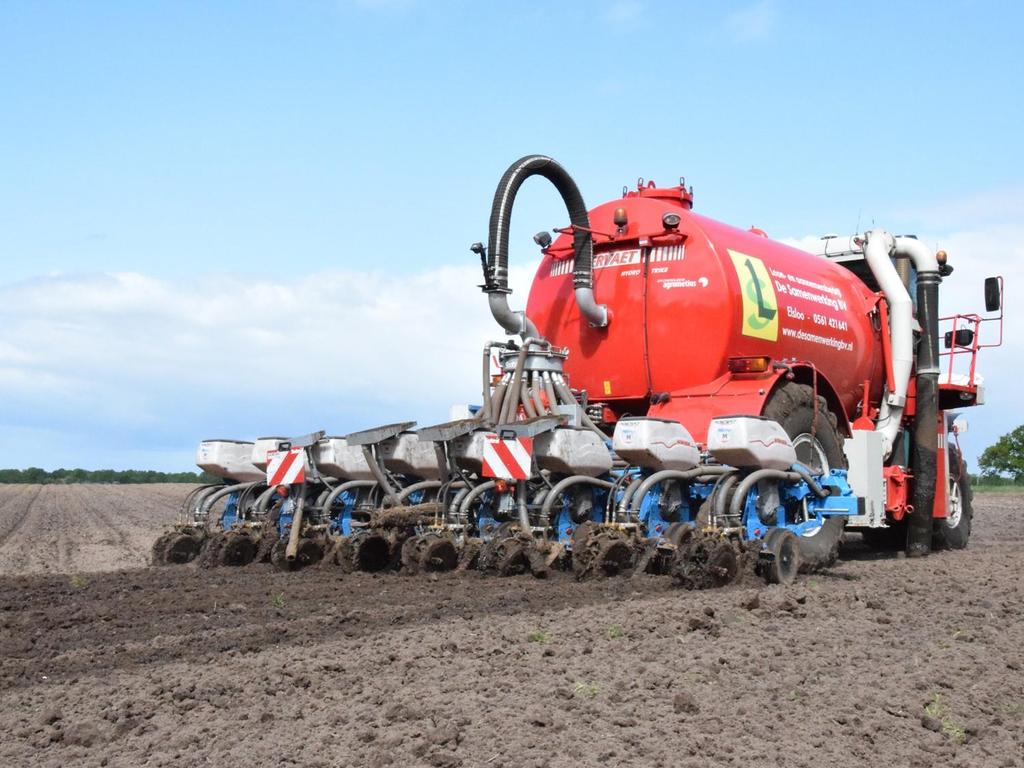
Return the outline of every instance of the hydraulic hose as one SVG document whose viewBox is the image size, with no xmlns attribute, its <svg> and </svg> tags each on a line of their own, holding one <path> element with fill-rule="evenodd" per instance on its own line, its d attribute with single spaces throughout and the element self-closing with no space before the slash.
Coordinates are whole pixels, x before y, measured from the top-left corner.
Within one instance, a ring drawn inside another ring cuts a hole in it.
<svg viewBox="0 0 1024 768">
<path fill-rule="evenodd" d="M 438 489 L 444 484 L 439 480 L 427 480 L 412 484 L 402 489 L 398 494 L 398 499 L 401 504 L 404 504 L 411 494 L 420 491 Z"/>
<path fill-rule="evenodd" d="M 799 464 L 795 464 L 791 467 L 791 471 L 799 475 L 801 479 L 805 482 L 814 494 L 820 498 L 825 498 L 830 495 L 830 491 L 821 486 L 813 477 L 808 469 Z"/>
<path fill-rule="evenodd" d="M 546 415 L 550 412 L 548 408 L 544 403 L 540 393 L 542 386 L 541 374 L 535 371 L 530 373 L 530 392 L 537 411 L 538 415 Z"/>
<path fill-rule="evenodd" d="M 580 405 L 560 376 L 554 379 L 554 387 L 556 392 L 560 397 L 563 404 L 578 406 Z M 598 428 L 582 408 L 580 411 L 583 425 L 598 434 L 604 441 L 609 437 Z"/>
<path fill-rule="evenodd" d="M 524 341 L 517 357 L 513 374 L 505 395 L 505 401 L 498 416 L 497 424 L 505 424 L 515 420 L 516 413 L 520 399 L 522 373 L 530 342 L 534 339 L 530 337 Z"/>
<path fill-rule="evenodd" d="M 565 203 L 574 231 L 574 289 L 581 312 L 593 326 L 603 327 L 608 324 L 609 314 L 606 306 L 595 304 L 593 296 L 593 250 L 586 205 L 576 184 L 563 167 L 551 158 L 543 155 L 528 155 L 518 160 L 507 169 L 499 182 L 492 204 L 489 227 L 487 272 L 483 289 L 488 295 L 490 308 L 495 319 L 508 333 L 536 337 L 540 335 L 536 327 L 524 312 L 513 312 L 508 306 L 508 296 L 511 291 L 508 286 L 508 247 L 512 208 L 518 191 L 525 180 L 535 175 L 543 176 L 553 184 Z"/>
<path fill-rule="evenodd" d="M 620 518 L 626 514 L 630 508 L 630 502 L 637 489 L 641 486 L 646 478 L 641 476 L 634 479 L 626 488 L 617 509 L 618 515 Z"/>
<path fill-rule="evenodd" d="M 261 481 L 225 486 L 214 492 L 205 496 L 199 511 L 200 519 L 204 521 L 204 525 L 208 530 L 210 522 L 209 514 L 214 504 L 219 500 L 236 492 L 241 492 L 261 483 Z"/>
<path fill-rule="evenodd" d="M 730 503 L 730 517 L 740 517 L 746 497 L 757 482 L 764 479 L 776 479 L 791 482 L 799 481 L 802 477 L 796 472 L 771 469 L 760 469 L 752 472 L 740 481 Z"/>
<path fill-rule="evenodd" d="M 610 489 L 614 488 L 614 483 L 589 476 L 580 475 L 576 475 L 565 478 L 554 485 L 546 495 L 541 510 L 541 519 L 550 519 L 550 513 L 552 508 L 562 493 L 572 486 L 582 484 L 591 485 L 603 488 Z"/>
<path fill-rule="evenodd" d="M 184 524 L 189 524 L 194 523 L 197 516 L 196 511 L 198 507 L 196 501 L 199 497 L 223 487 L 221 484 L 206 484 L 191 490 L 184 500 L 179 510 L 179 523 Z"/>
<path fill-rule="evenodd" d="M 488 422 L 494 424 L 499 423 L 500 413 L 504 403 L 504 397 L 508 384 L 504 377 L 496 386 L 491 398 L 491 407 Z"/>
<path fill-rule="evenodd" d="M 654 486 L 668 480 L 690 481 L 702 476 L 725 474 L 731 468 L 715 466 L 703 466 L 688 470 L 663 470 L 648 476 L 634 493 L 631 499 L 630 511 L 633 516 L 638 516 L 639 511 L 646 496 Z"/>
<path fill-rule="evenodd" d="M 727 513 L 726 506 L 729 491 L 740 479 L 738 470 L 733 472 L 723 475 L 713 489 L 711 494 L 714 522 L 717 526 L 717 520 L 726 517 Z"/>
<path fill-rule="evenodd" d="M 270 486 L 259 496 L 256 505 L 256 518 L 262 520 L 265 516 L 268 508 L 276 490 L 276 486 Z"/>
<path fill-rule="evenodd" d="M 322 509 L 324 514 L 329 515 L 331 509 L 337 498 L 347 491 L 357 488 L 369 488 L 377 485 L 376 481 L 370 480 L 355 480 L 353 481 L 343 482 L 329 492 L 322 504 Z"/>
<path fill-rule="evenodd" d="M 520 395 L 521 403 L 528 419 L 536 418 L 538 414 L 536 409 L 525 377 L 521 380 Z"/>
<path fill-rule="evenodd" d="M 462 500 L 459 507 L 459 513 L 468 519 L 468 513 L 473 501 L 485 492 L 494 488 L 497 483 L 492 480 L 480 484 L 471 489 Z"/>
</svg>

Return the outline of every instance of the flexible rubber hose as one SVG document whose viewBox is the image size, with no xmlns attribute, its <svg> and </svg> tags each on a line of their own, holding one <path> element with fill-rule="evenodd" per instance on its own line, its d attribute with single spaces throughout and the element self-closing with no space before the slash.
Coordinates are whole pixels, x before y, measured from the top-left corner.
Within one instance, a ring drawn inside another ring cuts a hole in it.
<svg viewBox="0 0 1024 768">
<path fill-rule="evenodd" d="M 730 503 L 730 515 L 734 517 L 740 517 L 746 497 L 756 483 L 763 479 L 776 479 L 791 482 L 799 481 L 802 477 L 795 472 L 770 469 L 760 469 L 752 472 L 740 481 Z"/>
<path fill-rule="evenodd" d="M 578 187 L 565 169 L 552 158 L 541 155 L 529 155 L 521 158 L 508 167 L 498 184 L 492 204 L 489 227 L 488 262 L 496 287 L 502 291 L 508 290 L 509 235 L 512 209 L 519 188 L 530 176 L 539 175 L 549 180 L 555 187 L 565 203 L 572 225 L 589 230 L 589 219 L 586 206 Z M 573 240 L 575 254 L 574 287 L 592 287 L 593 251 L 589 232 L 576 229 Z"/>
<path fill-rule="evenodd" d="M 354 480 L 342 483 L 330 491 L 321 506 L 325 514 L 329 514 L 334 502 L 344 493 L 355 488 L 360 488 L 373 487 L 377 485 L 376 481 L 370 480 Z"/>
<path fill-rule="evenodd" d="M 938 287 L 941 279 L 938 273 L 919 271 L 917 277 L 917 317 L 923 331 L 917 350 L 916 401 L 914 432 L 914 508 L 908 519 L 907 556 L 927 555 L 930 551 L 934 525 L 933 516 L 938 469 L 937 463 L 939 346 L 938 341 Z"/>
<path fill-rule="evenodd" d="M 637 516 L 646 496 L 654 486 L 666 480 L 675 480 L 690 481 L 702 476 L 720 474 L 724 474 L 729 468 L 721 467 L 702 466 L 689 470 L 662 470 L 647 477 L 633 495 L 630 509 L 632 516 Z"/>
<path fill-rule="evenodd" d="M 610 489 L 614 488 L 614 483 L 596 478 L 582 475 L 578 475 L 565 478 L 554 485 L 546 495 L 541 508 L 541 517 L 545 519 L 549 519 L 551 510 L 558 499 L 566 490 L 574 485 L 583 484 L 595 486 Z"/>
<path fill-rule="evenodd" d="M 427 480 L 412 484 L 402 489 L 398 494 L 398 498 L 400 503 L 404 504 L 410 495 L 421 490 L 428 490 L 440 488 L 443 483 L 439 480 Z"/>
<path fill-rule="evenodd" d="M 496 483 L 492 480 L 480 484 L 471 489 L 462 500 L 459 509 L 460 514 L 468 519 L 469 509 L 473 502 L 477 498 L 485 492 L 494 488 Z"/>
</svg>

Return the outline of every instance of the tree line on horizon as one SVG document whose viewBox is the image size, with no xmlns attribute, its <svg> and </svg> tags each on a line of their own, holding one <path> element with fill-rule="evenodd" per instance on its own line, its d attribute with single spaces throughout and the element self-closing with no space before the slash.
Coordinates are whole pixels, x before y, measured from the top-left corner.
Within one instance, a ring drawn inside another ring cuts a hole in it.
<svg viewBox="0 0 1024 768">
<path fill-rule="evenodd" d="M 99 470 L 71 469 L 62 468 L 50 471 L 35 467 L 24 469 L 0 469 L 0 484 L 78 484 L 82 483 L 119 484 L 184 483 L 202 484 L 223 482 L 219 479 L 204 472 L 161 472 L 149 470 L 121 470 L 103 469 Z"/>
<path fill-rule="evenodd" d="M 27 469 L 0 469 L 0 484 L 67 484 L 90 483 L 113 484 L 185 483 L 206 484 L 221 483 L 221 479 L 204 472 L 188 471 L 171 473 L 148 470 L 114 470 L 60 469 L 49 471 L 34 466 Z M 1024 485 L 1024 424 L 1000 437 L 995 444 L 986 448 L 979 458 L 979 473 L 970 475 L 974 484 L 987 485 Z"/>
</svg>

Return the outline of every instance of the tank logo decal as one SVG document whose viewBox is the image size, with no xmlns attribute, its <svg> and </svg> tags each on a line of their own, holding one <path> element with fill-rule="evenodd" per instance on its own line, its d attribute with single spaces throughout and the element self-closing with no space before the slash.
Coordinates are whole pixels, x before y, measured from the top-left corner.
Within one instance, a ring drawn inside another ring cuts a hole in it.
<svg viewBox="0 0 1024 768">
<path fill-rule="evenodd" d="M 637 265 L 641 263 L 641 248 L 615 250 L 594 254 L 593 267 L 595 271 L 607 268 Z M 685 244 L 667 246 L 659 246 L 652 249 L 649 259 L 650 263 L 682 261 L 685 257 Z M 551 262 L 548 273 L 550 277 L 568 275 L 573 272 L 574 260 L 570 258 L 560 260 L 555 259 Z"/>
<path fill-rule="evenodd" d="M 777 342 L 779 323 L 778 302 L 773 284 L 764 263 L 760 259 L 730 249 L 729 254 L 734 266 L 741 289 L 742 305 L 742 335 Z"/>
</svg>

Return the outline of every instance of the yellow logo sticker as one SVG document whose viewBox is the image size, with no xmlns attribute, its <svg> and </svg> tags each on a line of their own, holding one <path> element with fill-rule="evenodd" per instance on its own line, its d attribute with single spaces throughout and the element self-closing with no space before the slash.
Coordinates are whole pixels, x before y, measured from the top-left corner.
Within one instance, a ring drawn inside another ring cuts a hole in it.
<svg viewBox="0 0 1024 768">
<path fill-rule="evenodd" d="M 778 314 L 778 304 L 773 284 L 764 263 L 758 258 L 734 251 L 728 250 L 740 284 L 742 299 L 742 335 L 777 342 L 779 321 Z"/>
</svg>

